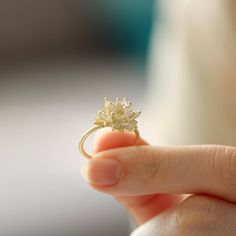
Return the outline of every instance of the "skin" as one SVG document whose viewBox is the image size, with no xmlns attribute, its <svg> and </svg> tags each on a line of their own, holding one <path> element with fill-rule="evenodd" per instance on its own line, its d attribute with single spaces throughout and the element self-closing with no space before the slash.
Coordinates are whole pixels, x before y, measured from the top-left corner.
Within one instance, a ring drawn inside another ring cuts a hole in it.
<svg viewBox="0 0 236 236">
<path fill-rule="evenodd" d="M 130 211 L 136 221 L 141 226 L 131 235 L 134 236 L 144 235 L 148 236 L 161 235 L 170 236 L 186 235 L 190 236 L 201 235 L 208 236 L 221 235 L 235 235 L 236 227 L 236 149 L 232 147 L 213 145 L 191 146 L 156 147 L 148 145 L 145 140 L 140 140 L 137 146 L 132 146 L 134 138 L 133 133 L 105 132 L 98 137 L 95 142 L 95 154 L 92 160 L 87 163 L 82 169 L 82 173 L 85 178 L 93 188 L 101 192 L 113 195 L 120 203 Z M 115 171 L 111 168 L 116 165 L 113 163 L 118 163 L 119 168 Z"/>
</svg>

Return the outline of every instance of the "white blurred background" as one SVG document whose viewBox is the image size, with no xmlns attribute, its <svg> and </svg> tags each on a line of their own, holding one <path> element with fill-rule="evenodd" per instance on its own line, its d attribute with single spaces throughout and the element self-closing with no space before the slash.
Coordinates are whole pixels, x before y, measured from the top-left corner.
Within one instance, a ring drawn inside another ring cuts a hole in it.
<svg viewBox="0 0 236 236">
<path fill-rule="evenodd" d="M 92 59 L 90 58 L 87 62 L 76 59 L 59 62 L 21 68 L 1 73 L 2 79 L 0 85 L 0 105 L 1 109 L 0 126 L 0 158 L 1 162 L 0 169 L 0 235 L 8 236 L 33 235 L 55 235 L 59 236 L 79 235 L 83 236 L 128 235 L 129 229 L 129 224 L 126 212 L 110 197 L 97 192 L 89 188 L 80 175 L 80 166 L 85 159 L 79 154 L 77 147 L 79 139 L 86 130 L 91 127 L 98 109 L 103 105 L 103 95 L 113 99 L 114 95 L 127 96 L 138 104 L 142 96 L 144 83 L 142 70 L 134 63 L 117 60 L 112 61 Z M 93 139 L 89 139 L 87 148 L 91 152 Z"/>
<path fill-rule="evenodd" d="M 128 1 L 88 1 L 24 0 L 18 1 L 9 0 L 0 2 L 0 142 L 0 236 L 104 236 L 122 236 L 129 235 L 130 227 L 128 216 L 126 212 L 114 199 L 91 189 L 80 176 L 80 166 L 85 160 L 78 152 L 78 142 L 83 133 L 92 126 L 97 112 L 103 105 L 103 98 L 128 97 L 138 110 L 145 90 L 145 64 L 148 41 L 151 24 L 152 1 L 141 1 L 136 4 L 132 0 Z M 87 141 L 87 149 L 92 152 L 92 138 Z"/>
</svg>

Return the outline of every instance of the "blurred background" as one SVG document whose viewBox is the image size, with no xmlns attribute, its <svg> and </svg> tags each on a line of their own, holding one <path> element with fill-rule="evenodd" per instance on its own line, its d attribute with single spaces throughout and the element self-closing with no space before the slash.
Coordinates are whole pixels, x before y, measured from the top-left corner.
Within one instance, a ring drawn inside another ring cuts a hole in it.
<svg viewBox="0 0 236 236">
<path fill-rule="evenodd" d="M 124 236 L 129 234 L 129 219 L 124 209 L 110 197 L 94 191 L 80 178 L 80 167 L 84 160 L 77 150 L 78 141 L 84 131 L 91 127 L 97 112 L 101 107 L 105 96 L 112 99 L 118 96 L 127 96 L 138 108 L 144 94 L 146 85 L 146 64 L 151 30 L 153 25 L 154 13 L 154 0 L 102 0 L 98 1 L 90 0 L 23 0 L 19 1 L 11 0 L 0 0 L 0 167 L 0 236 L 108 236 Z M 92 137 L 88 142 L 88 150 L 92 151 Z"/>
</svg>

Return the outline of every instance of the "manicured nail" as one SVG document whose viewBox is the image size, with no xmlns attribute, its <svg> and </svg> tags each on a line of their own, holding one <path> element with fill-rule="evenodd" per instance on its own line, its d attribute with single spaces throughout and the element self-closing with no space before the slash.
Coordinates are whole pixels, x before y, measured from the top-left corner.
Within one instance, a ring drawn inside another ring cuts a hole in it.
<svg viewBox="0 0 236 236">
<path fill-rule="evenodd" d="M 121 163 L 117 161 L 112 159 L 101 159 L 97 158 L 99 159 L 92 160 L 86 163 L 82 168 L 81 173 L 85 180 L 90 183 L 96 185 L 105 186 L 109 186 L 114 185 L 118 183 L 121 177 L 122 173 L 122 168 Z"/>
</svg>

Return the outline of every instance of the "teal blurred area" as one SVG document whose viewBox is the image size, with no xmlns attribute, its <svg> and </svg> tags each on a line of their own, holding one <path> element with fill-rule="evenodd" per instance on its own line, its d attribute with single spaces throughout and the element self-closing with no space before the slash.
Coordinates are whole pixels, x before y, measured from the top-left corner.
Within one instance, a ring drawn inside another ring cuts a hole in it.
<svg viewBox="0 0 236 236">
<path fill-rule="evenodd" d="M 109 35 L 110 33 L 111 40 L 117 49 L 123 51 L 121 52 L 130 53 L 139 56 L 146 56 L 148 45 L 149 40 L 150 32 L 152 28 L 153 14 L 153 10 L 154 0 L 138 0 L 140 1 L 132 0 L 119 0 L 121 1 L 113 0 L 100 0 L 101 6 L 104 9 L 106 22 L 105 20 L 104 23 L 105 29 Z"/>
</svg>

